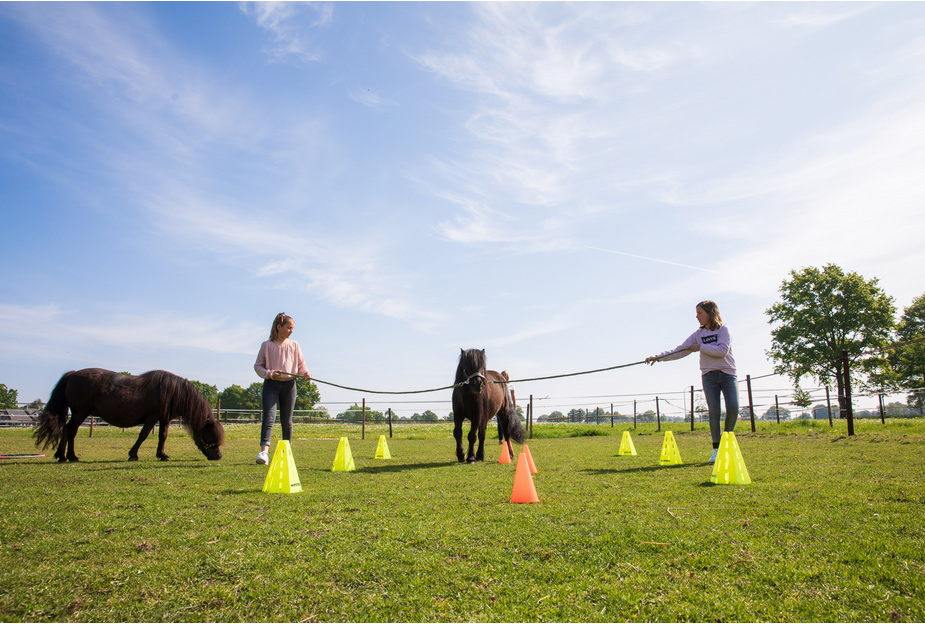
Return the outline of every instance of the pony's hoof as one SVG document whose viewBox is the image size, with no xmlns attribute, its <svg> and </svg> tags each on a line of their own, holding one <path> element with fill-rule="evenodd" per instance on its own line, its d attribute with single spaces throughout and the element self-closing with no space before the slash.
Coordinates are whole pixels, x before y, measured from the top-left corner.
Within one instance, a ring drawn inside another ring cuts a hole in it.
<svg viewBox="0 0 925 624">
<path fill-rule="evenodd" d="M 128 461 L 132 462 L 137 461 L 138 461 L 138 457 L 136 456 L 131 456 L 131 454 L 128 458 Z"/>
<path fill-rule="evenodd" d="M 59 457 L 58 459 L 57 457 L 57 463 L 67 463 L 67 459 L 63 457 Z"/>
<path fill-rule="evenodd" d="M 471 457 L 467 459 L 467 463 L 472 464 L 476 463 L 476 459 L 475 457 Z"/>
<path fill-rule="evenodd" d="M 169 456 L 165 455 L 162 455 L 158 458 L 162 461 L 168 461 L 170 460 Z"/>
</svg>

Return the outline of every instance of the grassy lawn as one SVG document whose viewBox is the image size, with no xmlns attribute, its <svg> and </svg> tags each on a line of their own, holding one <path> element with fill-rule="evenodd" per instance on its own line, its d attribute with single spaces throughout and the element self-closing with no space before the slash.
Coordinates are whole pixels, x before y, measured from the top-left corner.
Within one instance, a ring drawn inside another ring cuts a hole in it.
<svg viewBox="0 0 925 624">
<path fill-rule="evenodd" d="M 293 451 L 304 491 L 298 494 L 265 494 L 261 490 L 268 468 L 256 465 L 258 425 L 231 426 L 222 461 L 208 463 L 178 427 L 166 446 L 173 462 L 154 460 L 155 438 L 143 445 L 138 463 L 124 461 L 138 431 L 97 428 L 92 439 L 82 429 L 76 447 L 81 463 L 59 465 L 50 458 L 0 461 L 0 621 L 925 621 L 925 423 L 919 421 L 857 422 L 855 436 L 847 438 L 843 423 L 801 422 L 760 426 L 755 434 L 742 422 L 736 435 L 753 482 L 745 487 L 710 484 L 709 435 L 705 425 L 671 424 L 684 465 L 658 466 L 663 435 L 647 424 L 633 431 L 637 457 L 617 457 L 622 426 L 578 427 L 543 425 L 529 445 L 539 472 L 534 478 L 540 504 L 510 504 L 515 466 L 497 464 L 498 442 L 488 445 L 486 463 L 457 465 L 449 424 L 401 425 L 389 443 L 393 460 L 373 460 L 377 439 L 388 426 L 368 427 L 363 441 L 358 426 L 296 425 Z M 0 430 L 0 452 L 34 453 L 29 431 Z M 357 472 L 331 472 L 339 435 L 349 435 Z"/>
</svg>

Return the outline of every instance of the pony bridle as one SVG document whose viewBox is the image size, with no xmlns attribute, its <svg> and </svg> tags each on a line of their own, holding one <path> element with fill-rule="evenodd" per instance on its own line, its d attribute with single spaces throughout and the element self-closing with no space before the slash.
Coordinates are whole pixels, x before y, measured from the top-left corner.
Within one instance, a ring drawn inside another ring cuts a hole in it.
<svg viewBox="0 0 925 624">
<path fill-rule="evenodd" d="M 485 375 L 478 371 L 476 371 L 466 377 L 464 384 L 470 384 L 474 378 L 480 379 L 484 383 L 486 378 Z M 464 372 L 465 374 L 465 369 Z"/>
</svg>

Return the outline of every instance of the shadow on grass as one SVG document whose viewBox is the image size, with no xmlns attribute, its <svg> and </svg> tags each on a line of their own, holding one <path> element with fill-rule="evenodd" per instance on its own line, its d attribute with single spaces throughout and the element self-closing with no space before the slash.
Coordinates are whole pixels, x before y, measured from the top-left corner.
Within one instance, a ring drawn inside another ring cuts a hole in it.
<svg viewBox="0 0 925 624">
<path fill-rule="evenodd" d="M 709 462 L 692 463 L 661 466 L 663 465 L 653 465 L 636 467 L 620 468 L 604 468 L 584 469 L 582 472 L 599 475 L 630 473 L 644 473 L 671 470 L 679 470 L 695 468 L 700 468 L 711 465 Z"/>
<path fill-rule="evenodd" d="M 409 464 L 370 466 L 359 468 L 354 472 L 370 474 L 403 472 L 413 470 L 452 466 L 458 462 L 453 461 L 451 462 L 433 462 Z M 325 470 L 326 473 L 331 470 Z"/>
</svg>

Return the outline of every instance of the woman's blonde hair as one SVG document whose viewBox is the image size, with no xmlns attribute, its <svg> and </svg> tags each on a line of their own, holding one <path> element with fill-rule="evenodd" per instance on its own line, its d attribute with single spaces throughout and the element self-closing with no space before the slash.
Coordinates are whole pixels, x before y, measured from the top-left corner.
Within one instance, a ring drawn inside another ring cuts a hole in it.
<svg viewBox="0 0 925 624">
<path fill-rule="evenodd" d="M 293 318 L 283 313 L 279 313 L 275 318 L 272 325 L 270 335 L 270 340 L 276 340 L 279 336 L 279 328 L 289 322 Z"/>
<path fill-rule="evenodd" d="M 709 319 L 705 329 L 715 330 L 724 325 L 716 302 L 712 300 L 705 300 L 698 303 L 696 307 L 700 308 L 707 314 Z"/>
</svg>

